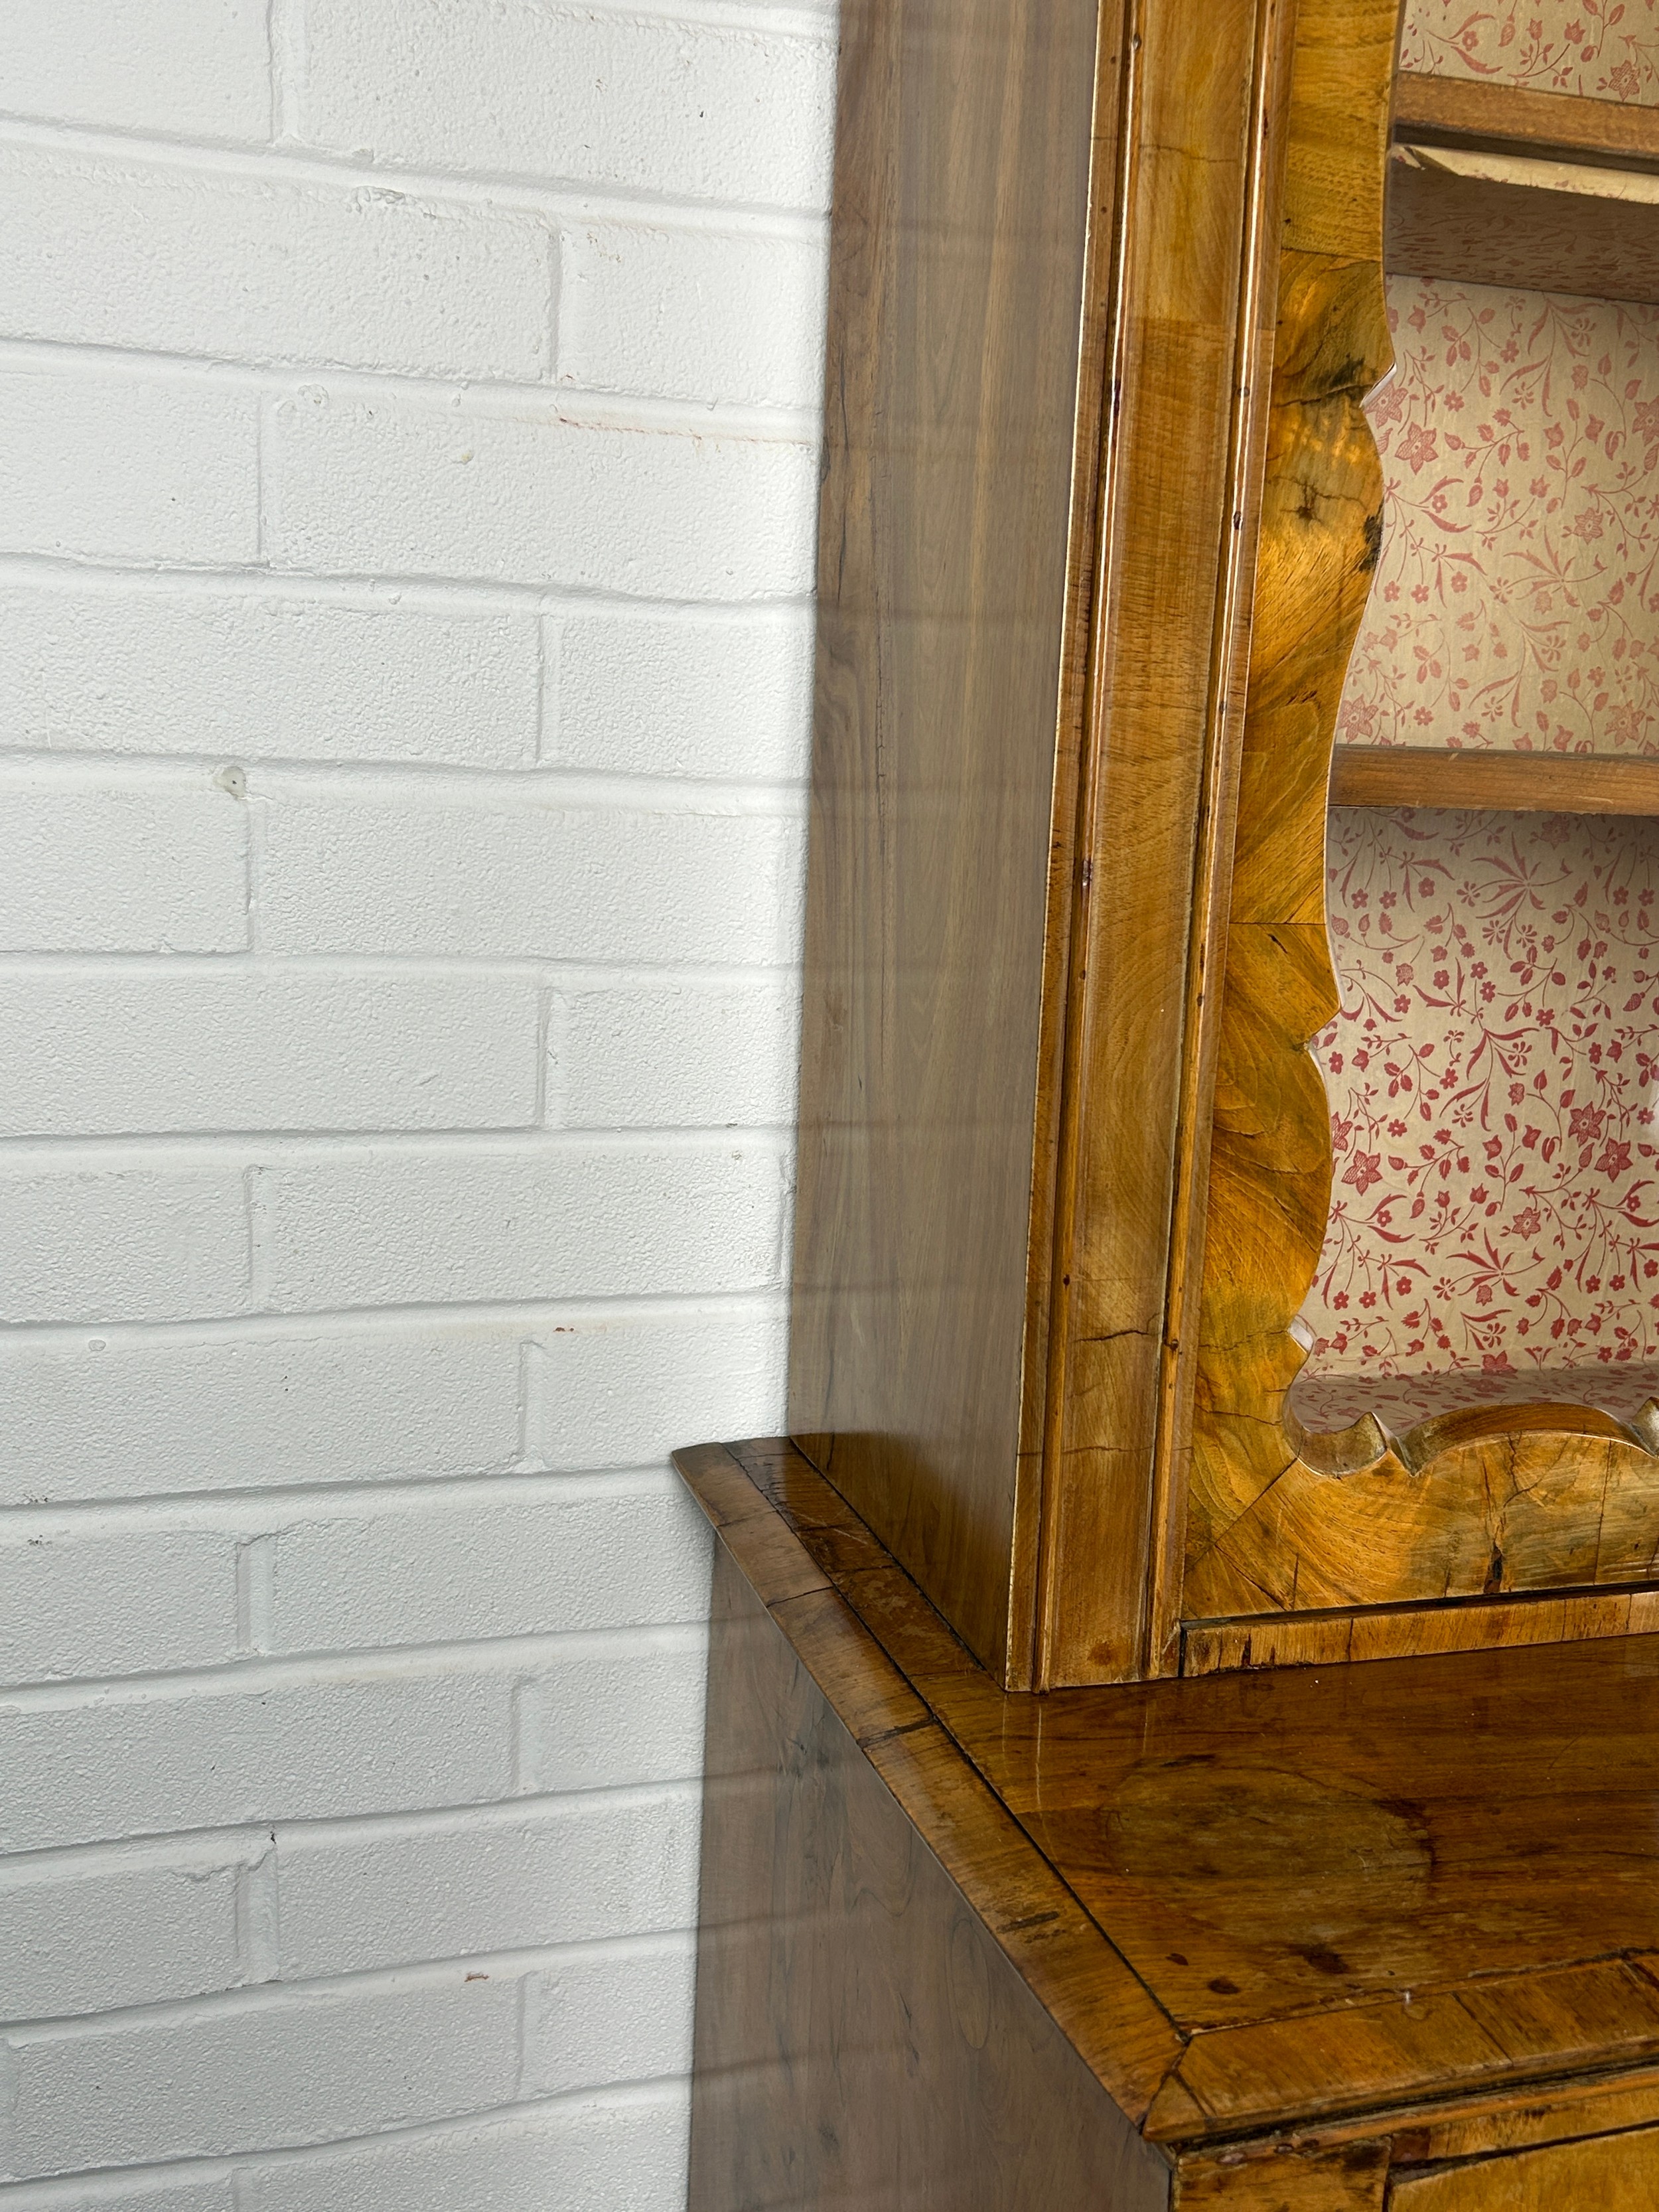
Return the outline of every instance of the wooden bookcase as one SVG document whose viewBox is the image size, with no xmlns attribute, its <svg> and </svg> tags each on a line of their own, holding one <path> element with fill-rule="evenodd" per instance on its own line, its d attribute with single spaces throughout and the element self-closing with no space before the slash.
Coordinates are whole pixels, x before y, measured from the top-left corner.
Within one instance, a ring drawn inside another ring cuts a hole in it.
<svg viewBox="0 0 1659 2212">
<path fill-rule="evenodd" d="M 1647 761 L 1343 750 L 1332 768 L 1337 703 L 1379 546 L 1380 465 L 1362 404 L 1389 368 L 1384 260 L 1426 268 L 1455 228 L 1464 277 L 1541 283 L 1589 271 L 1609 297 L 1659 297 L 1659 111 L 1395 74 L 1394 0 L 1243 0 L 1097 15 L 1094 0 L 852 0 L 847 20 L 834 229 L 789 1431 L 871 1526 L 1000 1680 L 1015 1689 L 1623 1632 L 1659 1607 L 1659 1414 L 1622 1419 L 1588 1405 L 1480 1405 L 1394 1432 L 1369 1414 L 1338 1433 L 1309 1433 L 1288 1404 L 1304 1355 L 1291 1327 L 1313 1275 L 1331 1195 L 1329 1109 L 1308 1043 L 1335 1011 L 1322 884 L 1327 802 L 1650 812 L 1659 770 Z"/>
<path fill-rule="evenodd" d="M 1659 793 L 1647 760 L 1333 744 L 1346 672 L 1379 557 L 1382 466 L 1364 404 L 1389 366 L 1385 252 L 1431 252 L 1446 194 L 1492 275 L 1599 253 L 1644 288 L 1659 204 L 1584 189 L 1581 170 L 1648 176 L 1654 111 L 1395 76 L 1395 0 L 846 0 L 833 240 L 789 1437 L 688 1449 L 676 1461 L 716 1535 L 690 2171 L 692 2212 L 831 2205 L 933 2212 L 1512 2212 L 1659 2203 L 1659 1409 L 1622 1421 L 1589 1404 L 1482 1404 L 1391 1431 L 1375 1416 L 1312 1434 L 1290 1402 L 1334 1183 L 1331 1103 L 1309 1045 L 1337 1003 L 1327 930 L 1326 823 L 1336 805 L 1644 814 Z"/>
</svg>

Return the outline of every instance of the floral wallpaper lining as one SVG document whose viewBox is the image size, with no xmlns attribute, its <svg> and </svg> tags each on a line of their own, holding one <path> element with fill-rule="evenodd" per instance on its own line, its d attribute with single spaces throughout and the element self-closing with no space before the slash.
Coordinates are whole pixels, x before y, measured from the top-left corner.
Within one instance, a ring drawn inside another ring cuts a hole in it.
<svg viewBox="0 0 1659 2212">
<path fill-rule="evenodd" d="M 1659 1387 L 1659 822 L 1625 817 L 1339 808 L 1328 817 L 1327 901 L 1342 1010 L 1315 1045 L 1332 1104 L 1334 1162 L 1332 1216 L 1303 1322 L 1313 1346 L 1294 1403 L 1310 1426 L 1341 1427 L 1370 1409 L 1394 1427 L 1493 1397 L 1581 1396 L 1628 1415 Z M 1388 288 L 1401 367 L 1372 409 L 1386 480 L 1382 554 L 1339 714 L 1341 742 L 1659 754 L 1659 310 L 1397 278 Z"/>
<path fill-rule="evenodd" d="M 1399 1436 L 1424 1421 L 1458 1411 L 1498 1402 L 1514 1404 L 1553 1401 L 1587 1405 L 1627 1421 L 1659 1394 L 1659 1362 L 1610 1366 L 1542 1368 L 1494 1376 L 1461 1369 L 1437 1374 L 1396 1376 L 1304 1374 L 1298 1377 L 1291 1396 L 1297 1416 L 1311 1432 L 1324 1433 L 1343 1430 L 1368 1413 L 1391 1435 Z"/>
<path fill-rule="evenodd" d="M 1529 0 L 1525 6 L 1506 0 L 1483 6 L 1463 0 L 1407 0 L 1399 63 L 1407 70 L 1513 84 L 1533 89 L 1646 105 L 1659 105 L 1659 0 Z"/>
<path fill-rule="evenodd" d="M 1659 754 L 1659 307 L 1465 286 L 1409 276 L 1388 280 L 1389 314 L 1398 359 L 1395 374 L 1369 407 L 1384 468 L 1384 538 L 1376 581 L 1350 667 L 1338 723 L 1338 742 Z"/>
<path fill-rule="evenodd" d="M 1315 1334 L 1312 1374 L 1397 1376 L 1464 1370 L 1496 1378 L 1571 1365 L 1640 1364 L 1659 1334 L 1659 1131 L 1655 1128 L 1659 1023 L 1659 823 L 1637 818 L 1340 808 L 1331 812 L 1328 837 L 1329 912 L 1343 1009 L 1315 1048 L 1333 1105 L 1334 1180 L 1328 1234 L 1304 1320 Z"/>
</svg>

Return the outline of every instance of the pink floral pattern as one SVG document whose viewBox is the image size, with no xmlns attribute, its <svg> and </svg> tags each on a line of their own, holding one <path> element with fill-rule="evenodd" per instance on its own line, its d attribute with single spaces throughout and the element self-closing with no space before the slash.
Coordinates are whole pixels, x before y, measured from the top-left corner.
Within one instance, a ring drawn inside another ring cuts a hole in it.
<svg viewBox="0 0 1659 2212">
<path fill-rule="evenodd" d="M 1510 1395 L 1507 1377 L 1528 1376 L 1521 1395 L 1540 1395 L 1539 1369 L 1641 1365 L 1659 1338 L 1659 823 L 1629 818 L 1338 808 L 1330 815 L 1328 900 L 1343 1009 L 1315 1048 L 1333 1105 L 1334 1183 L 1327 1238 L 1302 1322 L 1314 1340 L 1307 1377 L 1325 1386 L 1298 1403 L 1342 1425 L 1371 1401 L 1328 1387 L 1340 1380 L 1465 1372 Z"/>
<path fill-rule="evenodd" d="M 1577 0 L 1577 4 L 1562 4 L 1562 0 L 1407 0 L 1399 63 L 1407 70 L 1510 83 L 1540 90 L 1642 104 L 1659 104 L 1659 6 L 1655 0 Z"/>
<path fill-rule="evenodd" d="M 1659 1362 L 1620 1365 L 1527 1369 L 1507 1373 L 1477 1372 L 1466 1370 L 1403 1376 L 1355 1376 L 1303 1371 L 1295 1386 L 1293 1401 L 1297 1417 L 1310 1431 L 1325 1433 L 1345 1429 L 1370 1413 L 1388 1432 L 1397 1437 L 1426 1420 L 1480 1405 L 1552 1401 L 1588 1405 L 1627 1421 L 1659 1394 Z"/>
<path fill-rule="evenodd" d="M 1379 569 L 1349 672 L 1337 730 L 1340 742 L 1659 753 L 1659 307 L 1453 285 L 1398 276 L 1387 288 L 1398 369 L 1369 410 L 1383 461 L 1385 532 Z"/>
<path fill-rule="evenodd" d="M 1370 1410 L 1393 1428 L 1492 1397 L 1588 1399 L 1626 1415 L 1659 1389 L 1659 823 L 1602 817 L 1338 810 L 1329 818 L 1328 903 L 1342 1011 L 1315 1046 L 1332 1103 L 1335 1177 L 1328 1234 L 1302 1322 L 1313 1347 L 1294 1402 L 1310 1426 L 1340 1427 Z M 1401 278 L 1388 287 L 1399 369 L 1371 408 L 1384 470 L 1384 545 L 1338 717 L 1343 743 L 1659 753 L 1659 309 Z"/>
</svg>

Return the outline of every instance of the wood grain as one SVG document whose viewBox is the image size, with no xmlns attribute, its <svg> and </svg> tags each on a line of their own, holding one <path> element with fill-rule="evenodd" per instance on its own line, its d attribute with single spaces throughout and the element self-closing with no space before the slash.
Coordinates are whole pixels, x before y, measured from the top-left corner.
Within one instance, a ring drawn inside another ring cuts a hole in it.
<svg viewBox="0 0 1659 2212">
<path fill-rule="evenodd" d="M 1634 2128 L 1659 2123 L 1659 2070 L 1651 2068 L 1623 2073 L 1610 2080 L 1594 2075 L 1577 2082 L 1563 2084 L 1551 2095 L 1518 2092 L 1509 2100 L 1485 2101 L 1429 2115 L 1408 2130 L 1401 2126 L 1394 2154 L 1397 2166 L 1427 2165 L 1601 2134 L 1622 2134 Z"/>
<path fill-rule="evenodd" d="M 1396 138 L 1539 155 L 1659 172 L 1659 112 L 1650 106 L 1534 91 L 1509 85 L 1401 71 L 1394 87 L 1393 127 Z"/>
<path fill-rule="evenodd" d="M 1296 1456 L 1281 1428 L 1284 1397 L 1303 1357 L 1288 1334 L 1322 1243 L 1330 1182 L 1330 1136 L 1323 1085 L 1305 1045 L 1336 1008 L 1324 923 L 1324 823 L 1336 707 L 1380 546 L 1381 467 L 1361 404 L 1392 361 L 1382 289 L 1382 190 L 1395 21 L 1392 6 L 1331 3 L 1321 17 L 1301 19 L 1289 158 L 1269 448 L 1218 1067 L 1181 1613 L 1188 1619 L 1252 1609 L 1246 1602 L 1207 1603 L 1190 1589 L 1194 1571 L 1222 1534 L 1279 1480 Z"/>
<path fill-rule="evenodd" d="M 1042 1122 L 1058 1050 L 1053 877 L 1070 900 L 1074 791 L 1103 373 L 1103 271 L 1109 266 L 1121 20 L 1094 0 L 849 0 L 842 11 L 831 258 L 789 1414 L 791 1430 L 1001 1674 L 1030 1679 L 1044 1350 L 1036 1340 L 1048 1253 L 1033 1290 L 1028 1254 L 1052 1174 L 1053 1137 Z"/>
<path fill-rule="evenodd" d="M 1133 1680 L 1301 1647 L 1243 1628 L 1194 1640 L 1186 1626 L 1318 1613 L 1310 1647 L 1355 1657 L 1436 1641 L 1446 1600 L 1624 1589 L 1659 1573 L 1659 1464 L 1650 1434 L 1581 1411 L 1308 1436 L 1285 1412 L 1301 1355 L 1289 1333 L 1322 1243 L 1332 1176 L 1326 1097 L 1306 1043 L 1334 1011 L 1322 861 L 1336 703 L 1379 544 L 1380 467 L 1361 404 L 1390 359 L 1381 286 L 1394 0 L 1285 0 L 850 1 L 842 23 L 789 1409 L 795 1437 L 1006 1686 Z M 1396 121 L 1448 146 L 1543 143 L 1587 161 L 1646 160 L 1605 104 L 1403 85 Z M 1456 756 L 1426 764 L 1382 751 L 1340 765 L 1340 796 L 1420 769 L 1445 803 L 1502 787 L 1632 807 L 1652 765 Z M 1596 1601 L 1559 1614 L 1576 1633 L 1617 1612 Z M 1477 1617 L 1499 1637 L 1524 1628 L 1489 1607 Z"/>
<path fill-rule="evenodd" d="M 1174 1350 L 1195 1263 L 1214 1025 L 1206 964 L 1224 903 L 1267 390 L 1290 10 L 1285 0 L 1139 1 L 1082 0 L 853 0 L 843 18 L 835 212 L 789 1422 L 804 1450 L 874 1524 L 985 1662 L 1012 1684 L 1139 1673 L 1161 1573 L 1179 1549 L 1170 1470 L 1187 1374 Z"/>
<path fill-rule="evenodd" d="M 848 2205 L 878 2212 L 997 2212 L 1037 2203 L 1057 2212 L 1163 2212 L 1170 2171 L 1091 2075 L 891 1794 L 730 1556 L 717 1554 L 698 1954 L 690 2189 L 691 2212 L 744 2212 L 781 2204 Z"/>
<path fill-rule="evenodd" d="M 1430 1990 L 1276 2022 L 1197 2033 L 1146 2117 L 1146 2131 L 1155 2141 L 1190 2135 L 1195 2110 L 1219 2130 L 1243 2118 L 1291 2119 L 1308 2112 L 1374 2106 L 1429 2080 L 1523 2077 L 1545 2062 L 1559 2069 L 1650 2054 L 1659 2045 L 1659 1987 L 1624 1962 L 1609 1962 L 1452 1990 Z"/>
<path fill-rule="evenodd" d="M 1602 299 L 1651 302 L 1659 298 L 1659 205 L 1595 189 L 1598 179 L 1615 180 L 1615 172 L 1581 163 L 1564 173 L 1540 164 L 1540 173 L 1527 179 L 1449 173 L 1425 148 L 1421 160 L 1398 146 L 1389 172 L 1387 263 L 1389 271 L 1475 284 L 1583 295 Z M 1650 187 L 1656 180 L 1642 172 L 1641 183 Z M 1568 189 L 1568 177 L 1578 179 L 1579 189 Z"/>
<path fill-rule="evenodd" d="M 1291 81 L 1290 9 L 1273 0 L 1221 0 L 1203 10 L 1172 3 L 1145 9 L 1123 106 L 1135 127 L 1126 146 L 1111 422 L 1104 463 L 1100 578 L 1091 618 L 1091 659 L 1056 1212 L 1036 1681 L 1043 1685 L 1129 1678 L 1164 1662 L 1170 1565 L 1179 1555 L 1182 1434 L 1190 1375 L 1178 1356 L 1196 1274 L 1208 1129 L 1203 1110 L 1215 1045 L 1212 975 L 1225 911 L 1256 525 L 1263 461 L 1280 166 Z"/>
<path fill-rule="evenodd" d="M 1595 2212 L 1650 2212 L 1659 2197 L 1659 2130 L 1645 2130 L 1593 2142 L 1563 2145 L 1396 2181 L 1389 2203 L 1400 2212 L 1568 2212 L 1568 2208 L 1595 2208 Z"/>
<path fill-rule="evenodd" d="M 797 1658 L 944 1868 L 1116 2106 L 1139 2121 L 1180 2051 L 1180 2039 L 1166 2014 L 939 1724 L 931 1724 L 917 1683 L 953 1674 L 988 1687 L 989 1680 L 915 1586 L 884 1555 L 878 1569 L 859 1562 L 859 1548 L 837 1541 L 856 1529 L 872 1547 L 874 1541 L 840 1500 L 832 1525 L 819 1518 L 811 1486 L 818 1480 L 792 1445 L 775 1441 L 676 1453 L 676 1463 L 716 1530 L 722 1551 L 743 1583 L 767 1609 Z M 818 1558 L 836 1558 L 820 1587 L 798 1598 L 789 1593 L 813 1577 Z M 724 1697 L 723 1658 L 711 1655 L 710 1701 Z M 749 1483 L 753 1506 L 733 1510 L 730 1479 Z M 792 1494 L 794 1504 L 775 1508 L 760 1485 Z M 735 1602 L 737 1583 L 717 1583 L 718 1603 Z M 918 1665 L 914 1674 L 896 1663 L 906 1650 Z M 766 1580 L 757 1583 L 749 1561 L 763 1561 Z M 805 1501 L 791 1474 L 804 1476 Z"/>
<path fill-rule="evenodd" d="M 1364 1610 L 1247 1617 L 1238 1620 L 1191 1623 L 1184 1630 L 1182 1673 L 1191 1676 L 1240 1668 L 1331 1665 L 1456 1651 L 1659 1632 L 1659 1590 L 1647 1589 Z"/>
<path fill-rule="evenodd" d="M 1373 1606 L 1638 1582 L 1654 1577 L 1659 1535 L 1659 1465 L 1646 1443 L 1585 1407 L 1481 1408 L 1464 1419 L 1484 1426 L 1499 1411 L 1510 1416 L 1512 1432 L 1480 1434 L 1467 1443 L 1455 1439 L 1455 1416 L 1425 1425 L 1439 1445 L 1417 1467 L 1393 1446 L 1356 1471 L 1332 1474 L 1290 1454 L 1273 1481 L 1189 1559 L 1186 1595 L 1194 1620 L 1255 1612 Z M 1242 1480 L 1248 1465 L 1240 1453 L 1235 1464 Z"/>
<path fill-rule="evenodd" d="M 1391 1437 L 1370 1417 L 1334 1435 L 1309 1435 L 1287 1412 L 1286 1394 L 1304 1357 L 1289 1333 L 1322 1245 L 1331 1188 L 1330 1124 L 1324 1085 L 1306 1047 L 1337 1005 L 1325 928 L 1323 865 L 1326 793 L 1384 804 L 1406 788 L 1449 802 L 1561 789 L 1583 764 L 1580 799 L 1636 790 L 1652 777 L 1641 763 L 1538 762 L 1513 756 L 1370 754 L 1332 758 L 1334 715 L 1379 538 L 1380 471 L 1359 401 L 1388 361 L 1375 198 L 1314 190 L 1293 130 L 1270 451 L 1215 1108 L 1205 1285 L 1181 1606 L 1183 1662 L 1200 1668 L 1341 1662 L 1526 1637 L 1620 1633 L 1632 1620 L 1629 1587 L 1655 1578 L 1659 1553 L 1659 1468 L 1650 1415 L 1625 1425 L 1590 1408 L 1547 1405 L 1468 1410 Z M 1536 1612 L 1474 1603 L 1467 1621 L 1452 1626 L 1446 1602 L 1603 1587 L 1617 1594 Z M 1328 234 L 1332 207 L 1367 211 L 1340 253 Z M 1382 164 L 1376 131 L 1352 153 L 1376 185 Z M 1351 54 L 1353 70 L 1376 70 L 1362 41 Z"/>
<path fill-rule="evenodd" d="M 891 1561 L 872 1565 L 844 1504 L 829 1504 L 799 1457 L 775 1443 L 691 1456 L 689 1473 L 726 1547 L 766 1518 L 776 1533 L 750 1553 L 789 1588 L 788 1543 L 823 1559 L 833 1587 L 762 1606 L 728 1552 L 710 1680 L 708 1998 L 699 2021 L 699 2156 L 714 2159 L 702 2207 L 805 2202 L 944 2206 L 904 2142 L 949 2160 L 913 2094 L 978 2144 L 964 2099 L 1006 2097 L 1024 2030 L 962 2050 L 962 2011 L 938 1956 L 967 1942 L 919 1868 L 935 1869 L 969 1919 L 988 1987 L 1011 1971 L 1059 2033 L 1087 2129 L 1102 2092 L 1174 2161 L 1176 2203 L 1257 2212 L 1370 2212 L 1463 2174 L 1489 2188 L 1533 2184 L 1527 2158 L 1559 2193 L 1515 2203 L 1571 2204 L 1584 2137 L 1629 2143 L 1659 2120 L 1659 1638 L 1029 1694 L 999 1689 Z M 992 2129 L 984 2188 L 953 2166 L 963 2203 L 1010 2212 L 1056 2197 Z"/>
<path fill-rule="evenodd" d="M 1216 2156 L 1184 2158 L 1179 2161 L 1173 2204 L 1182 2212 L 1220 2208 L 1220 2212 L 1382 2212 L 1390 2160 L 1389 2145 L 1385 2142 L 1322 2152 L 1280 2144 L 1260 2157 L 1239 2148 Z"/>
<path fill-rule="evenodd" d="M 1413 806 L 1611 815 L 1659 815 L 1659 761 L 1600 756 L 1446 750 L 1417 747 L 1376 747 L 1339 744 L 1334 748 L 1330 801 L 1334 805 L 1378 807 Z"/>
</svg>

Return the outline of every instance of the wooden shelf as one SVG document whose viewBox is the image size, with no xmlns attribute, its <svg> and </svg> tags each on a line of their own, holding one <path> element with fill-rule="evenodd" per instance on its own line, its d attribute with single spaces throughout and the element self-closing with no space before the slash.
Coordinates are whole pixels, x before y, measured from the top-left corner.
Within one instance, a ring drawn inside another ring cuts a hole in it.
<svg viewBox="0 0 1659 2212">
<path fill-rule="evenodd" d="M 1387 266 L 1394 272 L 1638 301 L 1659 301 L 1659 109 L 1402 73 L 1397 82 L 1388 198 Z"/>
<path fill-rule="evenodd" d="M 1395 139 L 1512 152 L 1572 161 L 1659 172 L 1659 108 L 1401 71 L 1396 78 L 1393 127 Z"/>
<path fill-rule="evenodd" d="M 1659 759 L 1346 745 L 1335 749 L 1330 793 L 1333 805 L 1381 807 L 1407 806 L 1610 815 L 1659 815 Z"/>
</svg>

